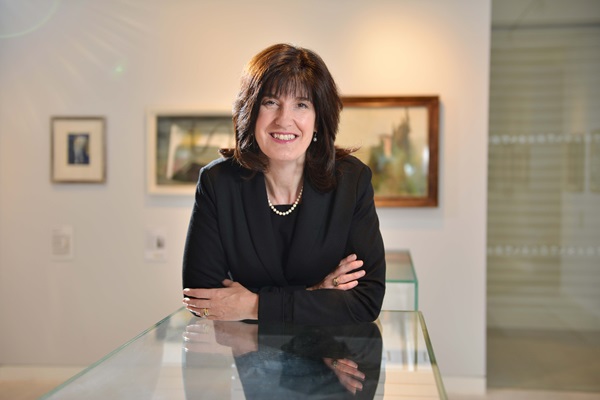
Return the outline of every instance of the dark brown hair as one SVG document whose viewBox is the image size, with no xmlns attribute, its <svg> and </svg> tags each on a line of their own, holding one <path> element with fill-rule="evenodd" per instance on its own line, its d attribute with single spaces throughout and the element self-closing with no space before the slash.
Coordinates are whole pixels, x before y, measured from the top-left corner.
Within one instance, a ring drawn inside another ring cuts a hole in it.
<svg viewBox="0 0 600 400">
<path fill-rule="evenodd" d="M 335 160 L 352 153 L 352 149 L 336 148 L 334 144 L 338 129 L 340 113 L 343 106 L 335 83 L 323 60 L 314 51 L 287 44 L 276 44 L 265 49 L 253 57 L 247 65 L 242 75 L 240 89 L 233 106 L 233 120 L 235 131 L 235 149 L 222 149 L 221 154 L 227 157 L 234 157 L 242 166 L 255 172 L 265 172 L 268 167 L 268 158 L 261 151 L 254 137 L 254 131 L 262 98 L 266 94 L 279 96 L 286 94 L 306 96 L 314 104 L 316 115 L 317 142 L 312 142 L 306 151 L 305 176 L 316 189 L 324 192 L 332 189 L 336 186 Z"/>
</svg>

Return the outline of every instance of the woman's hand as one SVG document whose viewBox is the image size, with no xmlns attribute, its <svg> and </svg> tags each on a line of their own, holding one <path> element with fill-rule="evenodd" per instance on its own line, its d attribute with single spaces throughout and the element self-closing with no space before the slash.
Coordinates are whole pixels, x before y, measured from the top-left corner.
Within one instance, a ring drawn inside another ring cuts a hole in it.
<svg viewBox="0 0 600 400">
<path fill-rule="evenodd" d="M 333 370 L 339 381 L 347 390 L 353 394 L 363 389 L 363 385 L 362 383 L 365 379 L 365 374 L 358 369 L 358 364 L 351 360 L 347 359 L 340 359 L 336 360 L 329 358 L 324 358 L 323 360 L 327 366 Z"/>
<path fill-rule="evenodd" d="M 230 352 L 227 347 L 219 345 L 216 340 L 213 323 L 206 320 L 194 319 L 187 325 L 184 334 L 183 332 L 184 344 L 184 349 L 188 352 L 228 354 Z"/>
<path fill-rule="evenodd" d="M 358 279 L 365 275 L 365 270 L 354 271 L 363 265 L 363 260 L 357 260 L 356 254 L 351 254 L 340 261 L 339 265 L 318 284 L 308 288 L 308 290 L 327 289 L 349 290 L 358 285 Z"/>
<path fill-rule="evenodd" d="M 237 321 L 247 319 L 258 319 L 258 295 L 250 291 L 237 282 L 226 279 L 221 283 L 225 286 L 224 288 L 204 289 L 192 289 L 188 288 L 184 289 L 183 293 L 185 297 L 183 302 L 188 310 L 199 316 L 213 320 L 232 321 Z"/>
</svg>

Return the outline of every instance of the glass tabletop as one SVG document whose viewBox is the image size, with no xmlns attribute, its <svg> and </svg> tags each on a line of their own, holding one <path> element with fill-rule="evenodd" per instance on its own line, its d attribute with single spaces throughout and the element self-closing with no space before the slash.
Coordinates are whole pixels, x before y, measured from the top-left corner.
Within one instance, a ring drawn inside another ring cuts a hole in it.
<svg viewBox="0 0 600 400">
<path fill-rule="evenodd" d="M 417 282 L 417 278 L 409 251 L 405 250 L 391 251 L 387 250 L 385 254 L 386 264 L 386 282 L 403 282 L 410 283 Z"/>
<path fill-rule="evenodd" d="M 302 326 L 286 324 L 261 324 L 241 322 L 215 322 L 195 317 L 183 308 L 164 319 L 47 394 L 42 399 L 280 399 L 348 399 L 398 398 L 447 399 L 422 314 L 416 311 L 383 311 L 376 322 L 343 326 Z"/>
<path fill-rule="evenodd" d="M 386 286 L 387 288 L 382 309 L 391 311 L 418 310 L 419 308 L 418 300 L 419 296 L 419 289 L 418 280 L 409 250 L 387 250 L 385 254 L 386 264 Z"/>
</svg>

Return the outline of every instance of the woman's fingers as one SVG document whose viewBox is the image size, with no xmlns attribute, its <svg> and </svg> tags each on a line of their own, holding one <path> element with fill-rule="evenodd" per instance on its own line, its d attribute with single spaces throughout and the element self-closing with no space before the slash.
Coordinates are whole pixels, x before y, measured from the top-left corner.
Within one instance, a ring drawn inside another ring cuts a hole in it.
<svg viewBox="0 0 600 400">
<path fill-rule="evenodd" d="M 365 374 L 358 369 L 358 365 L 354 362 L 350 360 L 346 359 L 339 359 L 337 365 L 337 369 L 353 377 L 361 380 L 365 380 Z"/>
<path fill-rule="evenodd" d="M 200 317 L 210 319 L 211 315 L 214 317 L 216 310 L 213 309 L 211 314 L 211 308 L 213 307 L 213 300 L 218 300 L 220 296 L 220 288 L 207 289 L 187 288 L 183 290 L 184 297 L 183 302 L 187 309 Z M 231 281 L 228 281 L 229 286 Z"/>
<path fill-rule="evenodd" d="M 210 310 L 211 308 L 211 302 L 209 298 L 210 294 L 207 289 L 184 289 L 183 293 L 185 297 L 184 296 L 183 303 L 187 310 L 193 313 L 197 316 L 203 318 L 209 318 L 211 314 Z"/>
<path fill-rule="evenodd" d="M 365 374 L 358 369 L 358 364 L 348 359 L 339 359 L 335 360 L 326 358 L 324 361 L 334 372 L 343 386 L 352 393 L 356 393 L 364 388 L 362 383 L 365 379 Z"/>
<path fill-rule="evenodd" d="M 350 254 L 341 261 L 340 264 L 342 263 L 351 262 L 357 259 L 357 255 L 355 254 Z"/>
<path fill-rule="evenodd" d="M 224 286 L 223 288 L 199 289 L 184 289 L 183 293 L 184 297 L 183 302 L 187 309 L 200 317 L 212 320 L 231 320 L 256 319 L 258 312 L 258 296 L 247 289 L 239 283 L 227 279 L 222 282 Z"/>
<path fill-rule="evenodd" d="M 363 260 L 357 260 L 356 254 L 352 254 L 341 260 L 338 266 L 330 275 L 330 288 L 342 290 L 348 290 L 358 286 L 358 280 L 366 274 L 364 270 L 355 271 L 363 266 Z"/>
<path fill-rule="evenodd" d="M 341 274 L 343 273 L 344 274 L 348 272 L 359 268 L 363 266 L 363 262 L 362 260 L 358 260 L 356 255 L 354 254 L 353 254 L 349 256 L 340 261 L 340 263 L 334 272 L 337 272 Z"/>
<path fill-rule="evenodd" d="M 332 282 L 334 287 L 338 289 L 347 290 L 354 287 L 358 284 L 358 280 L 366 274 L 364 270 L 360 270 L 352 273 L 341 275 L 337 277 L 335 282 Z M 337 285 L 334 284 L 337 282 Z"/>
<path fill-rule="evenodd" d="M 367 273 L 363 270 L 360 270 L 352 273 L 348 273 L 339 278 L 341 279 L 339 280 L 352 281 L 357 280 L 365 275 Z"/>
<path fill-rule="evenodd" d="M 357 259 L 357 254 L 350 254 L 350 255 L 341 260 L 334 270 L 325 277 L 322 281 L 315 285 L 307 288 L 307 290 L 328 289 L 350 290 L 358 285 L 358 280 L 366 274 L 364 270 L 356 271 L 363 266 L 363 261 Z"/>
</svg>

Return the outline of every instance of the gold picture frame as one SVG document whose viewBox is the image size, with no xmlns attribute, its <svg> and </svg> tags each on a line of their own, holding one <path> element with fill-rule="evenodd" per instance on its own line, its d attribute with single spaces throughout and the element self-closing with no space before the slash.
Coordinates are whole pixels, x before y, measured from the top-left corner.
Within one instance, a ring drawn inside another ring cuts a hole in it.
<svg viewBox="0 0 600 400">
<path fill-rule="evenodd" d="M 375 193 L 375 204 L 380 207 L 438 207 L 438 159 L 439 137 L 439 96 L 354 97 L 346 96 L 341 98 L 344 106 L 340 119 L 340 127 L 336 142 L 337 146 L 359 148 L 355 155 L 371 168 L 373 175 L 372 181 Z"/>
<path fill-rule="evenodd" d="M 190 195 L 194 193 L 198 178 L 200 169 L 211 161 L 220 157 L 218 150 L 222 148 L 234 148 L 235 140 L 231 112 L 223 111 L 199 111 L 195 109 L 177 109 L 173 110 L 161 109 L 147 111 L 147 190 L 149 194 L 172 195 Z"/>
<path fill-rule="evenodd" d="M 105 183 L 106 177 L 105 117 L 66 117 L 58 116 L 51 118 L 51 182 L 56 183 Z"/>
</svg>

